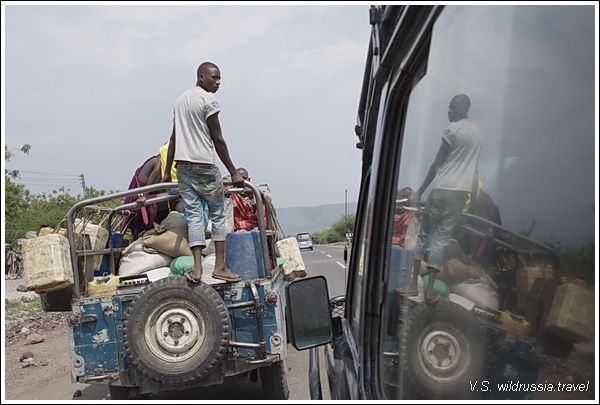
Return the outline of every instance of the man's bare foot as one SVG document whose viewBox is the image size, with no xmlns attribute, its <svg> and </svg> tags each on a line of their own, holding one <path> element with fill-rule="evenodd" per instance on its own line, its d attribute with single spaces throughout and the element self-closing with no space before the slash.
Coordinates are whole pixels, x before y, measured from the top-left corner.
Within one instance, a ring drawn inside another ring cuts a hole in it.
<svg viewBox="0 0 600 405">
<path fill-rule="evenodd" d="M 223 267 L 223 268 L 214 270 L 212 276 L 213 278 L 222 280 L 230 282 L 236 282 L 241 280 L 241 277 L 237 274 L 233 273 L 227 268 Z"/>
<path fill-rule="evenodd" d="M 196 283 L 200 283 L 202 276 L 202 271 L 197 272 L 196 270 L 192 270 L 184 274 L 184 275 L 189 281 L 198 284 Z"/>
<path fill-rule="evenodd" d="M 439 299 L 439 295 L 436 292 L 432 291 L 427 291 L 425 295 L 425 302 L 429 303 L 433 303 L 437 301 Z"/>
</svg>

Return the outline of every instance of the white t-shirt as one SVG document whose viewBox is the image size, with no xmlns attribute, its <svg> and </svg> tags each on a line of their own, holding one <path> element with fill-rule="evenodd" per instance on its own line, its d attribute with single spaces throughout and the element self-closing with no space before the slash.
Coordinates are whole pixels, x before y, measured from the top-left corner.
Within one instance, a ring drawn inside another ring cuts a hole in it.
<svg viewBox="0 0 600 405">
<path fill-rule="evenodd" d="M 174 160 L 200 163 L 215 164 L 214 145 L 207 124 L 207 118 L 220 111 L 220 106 L 214 94 L 206 91 L 199 86 L 186 91 L 177 99 L 174 110 L 174 117 L 176 144 Z"/>
<path fill-rule="evenodd" d="M 482 148 L 480 131 L 476 125 L 467 119 L 463 119 L 456 122 L 451 122 L 444 131 L 442 140 L 450 145 L 450 151 L 446 162 L 442 165 L 438 171 L 434 188 L 440 189 L 466 191 L 471 193 L 473 185 L 474 176 L 477 170 L 480 153 Z"/>
</svg>

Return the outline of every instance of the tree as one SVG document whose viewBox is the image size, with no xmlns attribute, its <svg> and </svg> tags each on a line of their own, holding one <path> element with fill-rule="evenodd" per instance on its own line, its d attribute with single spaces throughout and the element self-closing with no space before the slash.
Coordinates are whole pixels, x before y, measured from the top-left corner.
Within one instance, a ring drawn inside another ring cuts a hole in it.
<svg viewBox="0 0 600 405">
<path fill-rule="evenodd" d="M 12 181 L 20 176 L 18 170 L 11 170 L 5 169 L 5 187 L 4 191 L 5 195 L 5 230 L 7 233 L 6 237 L 7 241 L 14 241 L 14 235 L 10 235 L 12 226 L 19 214 L 27 208 L 28 204 L 28 192 L 23 185 L 18 184 Z M 25 144 L 19 148 L 10 149 L 8 145 L 5 145 L 5 161 L 9 163 L 14 154 L 14 152 L 18 150 L 25 154 L 29 154 L 31 147 L 29 144 Z"/>
<path fill-rule="evenodd" d="M 355 214 L 351 214 L 347 216 L 342 216 L 337 222 L 333 224 L 330 231 L 333 235 L 336 241 L 344 241 L 346 238 L 346 234 L 353 231 L 354 227 L 355 218 Z"/>
<path fill-rule="evenodd" d="M 354 228 L 355 214 L 353 214 L 346 216 L 342 216 L 331 226 L 329 230 L 324 230 L 313 233 L 312 237 L 315 242 L 319 244 L 328 243 L 340 242 L 345 240 L 347 232 L 352 232 Z"/>
<path fill-rule="evenodd" d="M 15 155 L 12 153 L 18 150 L 28 155 L 31 149 L 31 145 L 29 144 L 24 144 L 19 148 L 9 149 L 9 145 L 5 145 L 5 160 L 8 161 Z"/>
<path fill-rule="evenodd" d="M 83 198 L 91 198 L 108 194 L 103 190 L 98 190 L 92 187 L 85 187 L 84 196 L 78 195 L 71 195 L 68 190 L 62 187 L 47 194 L 31 195 L 23 185 L 16 183 L 12 180 L 19 177 L 19 170 L 5 171 L 5 225 L 6 239 L 7 243 L 13 243 L 19 238 L 23 237 L 27 231 L 38 231 L 41 226 L 48 226 L 55 227 L 61 223 L 72 206 Z M 5 160 L 10 161 L 15 151 L 19 150 L 27 155 L 31 149 L 31 145 L 24 145 L 20 148 L 11 149 L 5 144 Z M 119 199 L 100 204 L 107 207 L 115 207 L 121 204 L 123 200 Z M 95 216 L 90 219 L 96 223 L 101 220 L 101 216 Z"/>
</svg>

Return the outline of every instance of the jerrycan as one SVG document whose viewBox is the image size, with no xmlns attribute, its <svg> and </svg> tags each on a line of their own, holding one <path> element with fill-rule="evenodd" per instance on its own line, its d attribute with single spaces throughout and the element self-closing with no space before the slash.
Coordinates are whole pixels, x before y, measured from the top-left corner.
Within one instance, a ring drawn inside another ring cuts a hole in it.
<svg viewBox="0 0 600 405">
<path fill-rule="evenodd" d="M 68 239 L 59 234 L 48 234 L 48 235 L 26 240 L 23 244 L 24 283 L 28 290 L 33 290 L 38 293 L 49 292 L 55 291 L 73 285 L 73 274 Z"/>
<path fill-rule="evenodd" d="M 238 274 L 244 280 L 250 280 L 265 277 L 264 261 L 260 239 L 260 233 L 257 229 L 250 231 L 241 231 L 230 233 L 226 237 L 225 260 L 225 265 L 234 273 Z"/>
</svg>

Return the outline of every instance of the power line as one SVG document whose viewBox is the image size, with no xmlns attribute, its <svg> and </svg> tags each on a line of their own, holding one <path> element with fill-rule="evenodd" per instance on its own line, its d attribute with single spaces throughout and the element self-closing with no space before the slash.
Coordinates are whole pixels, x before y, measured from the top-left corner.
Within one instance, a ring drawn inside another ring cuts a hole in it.
<svg viewBox="0 0 600 405">
<path fill-rule="evenodd" d="M 79 185 L 79 182 L 62 182 L 58 181 L 54 182 L 40 182 L 30 181 L 26 181 L 24 182 L 17 182 L 15 183 L 30 186 L 75 186 Z"/>
<path fill-rule="evenodd" d="M 38 181 L 36 180 L 44 181 L 48 180 L 49 181 L 67 181 L 71 182 L 71 181 L 79 183 L 80 181 L 81 180 L 73 179 L 64 179 L 53 177 L 45 177 L 47 178 L 41 177 L 23 177 L 19 176 L 18 179 L 25 180 L 31 180 Z"/>
<path fill-rule="evenodd" d="M 44 183 L 48 182 L 49 183 L 72 183 L 77 184 L 81 182 L 79 180 L 71 179 L 44 179 L 26 178 L 28 179 L 20 178 L 16 178 L 14 179 L 10 179 L 14 182 L 29 182 Z"/>
<path fill-rule="evenodd" d="M 22 170 L 16 169 L 17 170 L 22 173 L 40 174 L 49 175 L 65 176 L 74 177 L 79 177 L 78 175 L 70 174 L 62 174 L 46 172 L 41 172 Z M 11 169 L 14 170 L 16 170 L 15 169 Z"/>
</svg>

